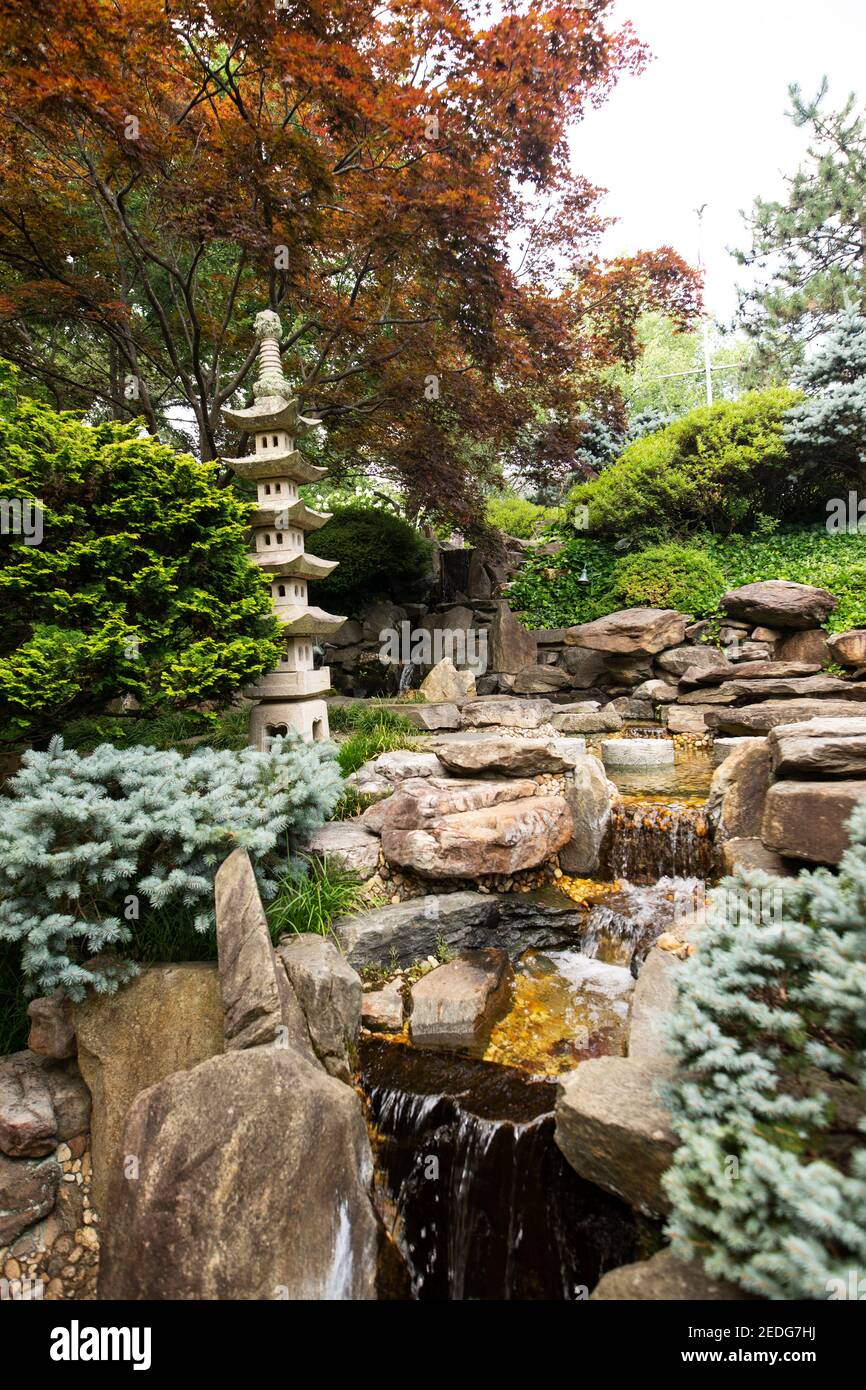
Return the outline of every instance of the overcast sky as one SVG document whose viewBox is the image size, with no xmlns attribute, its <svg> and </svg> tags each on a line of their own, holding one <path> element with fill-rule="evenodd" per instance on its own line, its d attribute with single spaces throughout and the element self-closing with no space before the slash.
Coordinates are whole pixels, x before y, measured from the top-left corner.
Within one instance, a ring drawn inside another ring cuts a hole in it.
<svg viewBox="0 0 866 1390">
<path fill-rule="evenodd" d="M 714 314 L 727 321 L 736 309 L 735 284 L 745 276 L 726 248 L 747 243 L 739 210 L 750 207 L 755 195 L 774 197 L 783 192 L 782 174 L 795 170 L 807 139 L 786 117 L 788 84 L 796 80 L 811 95 L 826 72 L 837 105 L 853 90 L 866 104 L 866 0 L 618 0 L 613 11 L 618 21 L 629 19 L 655 56 L 642 76 L 623 79 L 605 106 L 587 115 L 572 140 L 575 167 L 609 191 L 604 209 L 621 220 L 608 234 L 604 249 L 610 255 L 669 244 L 694 263 L 697 259 L 697 222 L 694 209 L 706 202 L 704 223 L 708 305 Z"/>
</svg>

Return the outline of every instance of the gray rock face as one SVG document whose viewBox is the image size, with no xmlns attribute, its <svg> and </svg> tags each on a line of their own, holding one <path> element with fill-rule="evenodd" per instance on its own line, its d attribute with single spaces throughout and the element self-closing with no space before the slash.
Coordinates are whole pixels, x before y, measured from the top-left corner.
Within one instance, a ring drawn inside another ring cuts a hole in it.
<svg viewBox="0 0 866 1390">
<path fill-rule="evenodd" d="M 709 668 L 695 673 L 693 677 L 691 672 L 687 671 L 682 679 L 683 687 L 692 684 L 701 686 L 720 685 L 730 679 L 737 683 L 743 680 L 757 681 L 768 680 L 788 680 L 808 677 L 817 673 L 820 669 L 819 663 L 804 661 L 753 661 L 741 662 L 726 668 Z"/>
<path fill-rule="evenodd" d="M 761 828 L 761 839 L 767 847 L 785 856 L 814 863 L 832 865 L 838 864 L 849 843 L 845 824 L 858 802 L 866 796 L 866 780 L 841 780 L 833 782 L 778 781 L 768 791 Z"/>
<path fill-rule="evenodd" d="M 13 1159 L 0 1155 L 0 1246 L 11 1244 L 18 1235 L 50 1212 L 54 1207 L 62 1173 L 59 1163 L 52 1157 L 37 1159 Z"/>
<path fill-rule="evenodd" d="M 659 766 L 672 766 L 675 761 L 675 750 L 672 742 L 667 739 L 623 739 L 603 740 L 601 747 L 602 759 L 606 767 L 617 768 L 647 768 Z"/>
<path fill-rule="evenodd" d="M 347 1083 L 350 1079 L 361 1013 L 362 987 L 360 978 L 333 943 L 313 933 L 282 937 L 275 954 L 283 966 L 304 1015 L 314 1052 L 329 1074 Z"/>
<path fill-rule="evenodd" d="M 600 619 L 567 630 L 568 644 L 616 654 L 638 654 L 651 655 L 683 643 L 687 618 L 675 610 L 633 608 L 619 611 Z"/>
<path fill-rule="evenodd" d="M 462 724 L 465 728 L 497 726 L 505 728 L 535 729 L 549 720 L 553 709 L 548 701 L 502 697 L 473 700 L 462 707 Z"/>
<path fill-rule="evenodd" d="M 832 660 L 843 666 L 857 667 L 866 665 L 866 629 L 852 629 L 832 636 L 827 639 L 827 644 Z"/>
<path fill-rule="evenodd" d="M 64 991 L 58 990 L 48 996 L 32 999 L 27 1010 L 30 1021 L 28 1045 L 31 1051 L 55 1060 L 64 1060 L 73 1057 L 76 1051 L 76 1043 L 70 1002 Z"/>
<path fill-rule="evenodd" d="M 759 837 L 767 793 L 771 779 L 770 754 L 766 739 L 750 740 L 733 751 L 714 773 L 708 800 L 708 811 L 721 829 L 721 838 L 752 838 Z"/>
<path fill-rule="evenodd" d="M 567 645 L 559 657 L 559 663 L 570 679 L 570 684 L 577 689 L 589 689 L 595 685 L 606 669 L 604 654 L 585 648 Z M 563 633 L 563 640 L 568 641 L 567 635 Z"/>
<path fill-rule="evenodd" d="M 56 1120 L 51 1094 L 41 1067 L 32 1052 L 24 1051 L 9 1056 L 0 1061 L 0 1152 L 12 1157 L 42 1157 L 53 1151 L 58 1142 Z"/>
<path fill-rule="evenodd" d="M 498 737 L 471 742 L 441 743 L 438 748 L 439 759 L 450 772 L 460 774 L 510 775 L 528 777 L 543 773 L 559 773 L 573 768 L 578 759 L 577 750 L 572 751 L 564 747 L 568 740 L 544 740 Z"/>
<path fill-rule="evenodd" d="M 556 1110 L 555 1142 L 578 1174 L 648 1215 L 664 1215 L 670 1207 L 660 1181 L 670 1162 L 677 1142 L 669 1123 L 669 1116 L 654 1092 L 657 1084 L 666 1075 L 655 1059 L 607 1056 L 586 1060 L 560 1081 Z"/>
<path fill-rule="evenodd" d="M 496 601 L 494 613 L 488 632 L 489 660 L 490 670 L 515 675 L 525 667 L 533 665 L 537 662 L 537 643 L 532 633 L 523 628 L 511 612 L 506 601 Z"/>
<path fill-rule="evenodd" d="M 409 703 L 395 706 L 396 711 L 416 727 L 422 730 L 432 732 L 444 730 L 458 729 L 461 725 L 460 707 L 452 702 L 442 702 L 434 704 Z"/>
<path fill-rule="evenodd" d="M 740 869 L 745 871 L 760 870 L 781 877 L 793 877 L 793 871 L 780 855 L 764 846 L 760 838 L 733 838 L 724 842 L 721 847 L 722 865 L 725 873 L 731 874 Z"/>
<path fill-rule="evenodd" d="M 787 679 L 771 678 L 734 680 L 723 682 L 714 693 L 720 698 L 726 697 L 732 701 L 748 703 L 773 699 L 832 698 L 841 700 L 862 701 L 866 698 L 866 684 L 851 682 L 825 675 L 814 675 L 809 677 Z"/>
<path fill-rule="evenodd" d="M 670 675 L 693 682 L 697 675 L 715 671 L 720 672 L 719 679 L 724 679 L 726 673 L 731 673 L 733 669 L 731 664 L 718 648 L 707 644 L 690 645 L 676 647 L 661 653 L 655 658 L 656 665 Z"/>
<path fill-rule="evenodd" d="M 827 590 L 788 581 L 771 580 L 749 584 L 727 592 L 721 599 L 721 605 L 732 618 L 784 628 L 807 629 L 823 624 L 837 606 L 837 601 Z"/>
<path fill-rule="evenodd" d="M 358 969 L 368 965 L 406 967 L 436 952 L 440 942 L 457 951 L 468 945 L 487 945 L 498 918 L 497 902 L 492 896 L 473 892 L 459 892 L 451 894 L 430 895 L 334 921 L 332 928 L 349 964 Z"/>
<path fill-rule="evenodd" d="M 356 874 L 363 880 L 368 879 L 376 872 L 380 848 L 378 838 L 370 830 L 352 821 L 331 821 L 320 827 L 307 837 L 302 846 L 305 851 L 318 858 L 327 859 Z"/>
<path fill-rule="evenodd" d="M 276 958 L 249 856 L 244 849 L 235 849 L 223 863 L 215 877 L 216 928 L 219 963 L 219 983 L 224 1015 L 223 1029 L 227 1051 L 283 1042 L 287 1036 L 304 1051 L 310 1049 L 305 1022 Z"/>
<path fill-rule="evenodd" d="M 608 706 L 597 711 L 579 712 L 568 711 L 554 714 L 551 721 L 555 729 L 565 734 L 575 734 L 582 735 L 603 732 L 618 732 L 622 727 L 623 721 L 621 715 L 614 709 Z"/>
<path fill-rule="evenodd" d="M 565 799 L 571 817 L 572 829 L 571 839 L 560 851 L 560 865 L 565 873 L 592 876 L 599 872 L 611 819 L 611 795 L 615 790 L 607 779 L 602 764 L 594 757 L 586 757 L 575 767 L 572 783 L 566 787 Z"/>
<path fill-rule="evenodd" d="M 684 963 L 672 952 L 653 947 L 640 969 L 632 997 L 628 1038 L 628 1057 L 646 1060 L 655 1060 L 663 1067 L 669 1064 L 667 1045 L 670 1033 L 670 1019 L 675 1009 L 675 981 L 677 972 Z"/>
<path fill-rule="evenodd" d="M 634 689 L 633 696 L 635 700 L 646 700 L 652 703 L 670 703 L 676 700 L 679 693 L 678 686 L 674 684 L 669 684 L 659 679 L 649 679 Z"/>
<path fill-rule="evenodd" d="M 410 1025 L 413 1040 L 418 1047 L 455 1047 L 468 1046 L 480 1038 L 506 1004 L 513 974 L 507 953 L 494 947 L 465 953 L 425 975 L 413 986 Z"/>
<path fill-rule="evenodd" d="M 678 1259 L 671 1247 L 667 1247 L 648 1259 L 613 1269 L 604 1274 L 590 1295 L 590 1300 L 643 1301 L 726 1301 L 747 1300 L 749 1296 L 737 1287 L 706 1275 L 699 1260 Z"/>
<path fill-rule="evenodd" d="M 388 1032 L 401 1032 L 404 1023 L 405 1007 L 403 995 L 403 982 L 401 977 L 391 981 L 381 989 L 364 993 L 362 1001 L 361 1022 L 364 1027 L 373 1031 Z"/>
<path fill-rule="evenodd" d="M 513 690 L 518 694 L 542 694 L 552 691 L 559 691 L 572 685 L 567 673 L 553 665 L 531 665 L 523 668 L 515 677 Z"/>
<path fill-rule="evenodd" d="M 139 1178 L 134 1182 L 115 1176 L 104 1234 L 99 1279 L 101 1299 L 208 1299 L 373 1300 L 378 1234 L 369 1194 L 372 1171 L 370 1148 L 359 1099 L 354 1092 L 288 1047 L 256 1047 L 229 1053 L 170 1076 L 139 1096 L 131 1107 L 124 1132 L 124 1149 L 139 1158 Z"/>
<path fill-rule="evenodd" d="M 739 708 L 717 709 L 707 709 L 705 723 L 710 728 L 729 735 L 764 735 L 778 725 L 820 718 L 862 718 L 864 713 L 862 703 L 852 700 L 814 699 L 797 699 L 760 702 Z"/>
<path fill-rule="evenodd" d="M 866 777 L 866 714 L 863 718 L 835 719 L 815 719 L 791 725 L 780 725 L 771 731 L 768 741 L 773 770 L 778 777 L 793 776 Z"/>
<path fill-rule="evenodd" d="M 438 776 L 443 775 L 443 768 L 436 754 L 432 752 L 421 752 L 410 749 L 398 749 L 382 753 L 367 762 L 346 780 L 362 789 L 365 782 L 374 778 L 383 779 L 392 786 L 410 778 Z"/>
<path fill-rule="evenodd" d="M 715 707 L 705 704 L 686 706 L 675 704 L 666 707 L 666 727 L 670 733 L 694 733 L 700 735 L 704 734 L 709 726 L 709 716 Z"/>
</svg>

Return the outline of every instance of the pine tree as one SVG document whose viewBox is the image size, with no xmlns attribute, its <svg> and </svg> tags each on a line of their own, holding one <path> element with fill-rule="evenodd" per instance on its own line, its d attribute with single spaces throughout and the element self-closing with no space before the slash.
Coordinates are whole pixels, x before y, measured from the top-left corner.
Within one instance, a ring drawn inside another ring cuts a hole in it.
<svg viewBox="0 0 866 1390">
<path fill-rule="evenodd" d="M 862 491 L 866 461 L 866 317 L 850 311 L 841 316 L 816 354 L 800 369 L 798 383 L 806 393 L 806 398 L 789 412 L 786 422 L 786 437 L 792 462 L 798 472 L 816 472 L 834 480 L 837 490 L 848 488 Z"/>
</svg>

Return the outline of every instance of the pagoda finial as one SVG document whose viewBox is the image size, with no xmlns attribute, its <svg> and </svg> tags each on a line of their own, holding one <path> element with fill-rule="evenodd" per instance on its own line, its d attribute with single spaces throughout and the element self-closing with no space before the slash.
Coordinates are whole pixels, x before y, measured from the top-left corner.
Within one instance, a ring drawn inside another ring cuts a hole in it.
<svg viewBox="0 0 866 1390">
<path fill-rule="evenodd" d="M 286 400 L 290 399 L 291 389 L 283 373 L 279 345 L 282 333 L 280 318 L 276 312 L 268 309 L 257 313 L 255 320 L 255 331 L 259 344 L 258 367 L 258 376 L 253 388 L 254 399 L 265 397 L 280 397 Z"/>
</svg>

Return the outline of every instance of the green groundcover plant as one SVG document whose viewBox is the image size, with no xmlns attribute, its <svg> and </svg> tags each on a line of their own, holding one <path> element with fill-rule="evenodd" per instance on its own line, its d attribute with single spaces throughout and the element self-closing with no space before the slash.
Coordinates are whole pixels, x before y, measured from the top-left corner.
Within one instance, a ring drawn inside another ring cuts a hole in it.
<svg viewBox="0 0 866 1390">
<path fill-rule="evenodd" d="M 680 1144 L 664 1182 L 673 1207 L 668 1231 L 680 1256 L 701 1258 L 708 1272 L 771 1299 L 861 1298 L 866 1270 L 866 843 L 866 804 L 860 804 L 849 821 L 850 845 L 836 874 L 825 868 L 801 873 L 796 880 L 780 880 L 762 872 L 722 880 L 699 949 L 680 972 L 669 1040 L 678 1073 L 666 1092 Z"/>
<path fill-rule="evenodd" d="M 219 486 L 218 466 L 176 454 L 134 425 L 108 422 L 93 426 L 30 399 L 11 405 L 7 399 L 0 411 L 0 498 L 5 499 L 4 534 L 0 540 L 0 603 L 4 616 L 0 639 L 0 739 L 14 743 L 59 732 L 69 720 L 99 713 L 115 696 L 132 695 L 145 713 L 212 702 L 221 705 L 279 660 L 278 627 L 271 615 L 268 587 L 247 560 L 246 526 L 249 508 L 231 489 Z M 16 507 L 38 499 L 40 536 L 15 530 Z"/>
<path fill-rule="evenodd" d="M 148 913 L 191 915 L 195 930 L 207 933 L 213 924 L 213 882 L 216 869 L 235 846 L 251 852 L 264 898 L 274 896 L 278 877 L 292 867 L 292 839 L 320 825 L 332 811 L 343 787 L 332 744 L 308 743 L 293 735 L 274 741 L 269 752 L 196 749 L 185 757 L 178 751 L 136 747 L 120 750 L 104 743 L 85 758 L 53 739 L 46 752 L 26 752 L 21 771 L 7 785 L 0 822 L 0 942 L 19 943 L 27 993 L 48 993 L 60 987 L 80 999 L 88 988 L 108 993 L 136 972 L 128 947 Z M 84 962 L 98 955 L 99 962 L 87 970 Z"/>
</svg>

